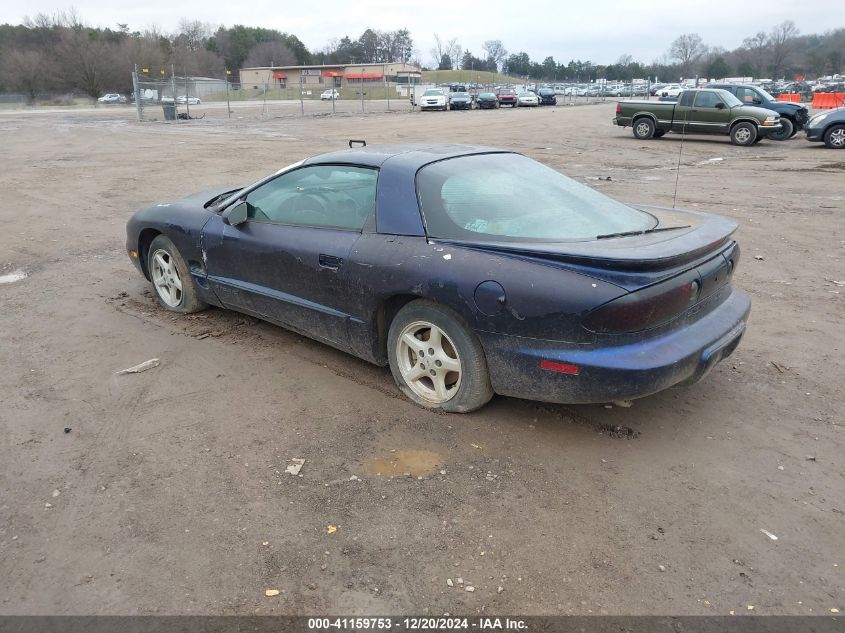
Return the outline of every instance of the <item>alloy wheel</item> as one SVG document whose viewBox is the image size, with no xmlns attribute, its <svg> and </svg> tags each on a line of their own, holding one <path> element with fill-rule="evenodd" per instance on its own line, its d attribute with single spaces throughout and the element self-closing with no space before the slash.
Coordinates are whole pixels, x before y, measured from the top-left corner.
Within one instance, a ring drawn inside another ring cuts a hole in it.
<svg viewBox="0 0 845 633">
<path fill-rule="evenodd" d="M 164 303 L 171 307 L 178 307 L 182 301 L 183 296 L 182 289 L 182 283 L 172 255 L 167 251 L 163 249 L 158 249 L 153 254 L 151 261 L 151 274 L 154 286 L 158 295 Z"/>
<path fill-rule="evenodd" d="M 461 381 L 462 365 L 456 346 L 444 331 L 432 323 L 424 321 L 416 321 L 406 326 L 398 336 L 396 354 L 399 372 L 410 389 L 421 398 L 436 404 L 441 404 L 451 399 L 458 391 Z"/>
</svg>

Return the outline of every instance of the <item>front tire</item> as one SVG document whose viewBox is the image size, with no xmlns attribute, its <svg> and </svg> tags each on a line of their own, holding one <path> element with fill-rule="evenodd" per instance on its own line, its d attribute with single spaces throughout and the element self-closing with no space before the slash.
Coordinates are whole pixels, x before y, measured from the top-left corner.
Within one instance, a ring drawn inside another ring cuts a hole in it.
<svg viewBox="0 0 845 633">
<path fill-rule="evenodd" d="M 751 146 L 756 140 L 758 135 L 756 126 L 747 122 L 740 122 L 731 129 L 730 135 L 731 141 L 734 145 L 743 146 Z"/>
<path fill-rule="evenodd" d="M 636 120 L 633 124 L 633 133 L 635 137 L 640 140 L 646 140 L 650 139 L 654 136 L 656 127 L 654 123 L 650 118 L 643 117 Z"/>
<path fill-rule="evenodd" d="M 388 357 L 392 375 L 403 394 L 419 405 L 427 408 L 459 413 L 469 412 L 480 408 L 492 398 L 493 393 L 484 352 L 478 339 L 457 314 L 445 307 L 421 298 L 405 305 L 391 322 L 388 334 Z"/>
<path fill-rule="evenodd" d="M 835 125 L 826 131 L 824 138 L 824 142 L 827 147 L 833 149 L 841 149 L 845 148 L 845 125 Z"/>
<path fill-rule="evenodd" d="M 781 130 L 768 136 L 768 138 L 778 141 L 785 141 L 792 137 L 794 133 L 794 125 L 791 120 L 785 118 L 781 118 Z"/>
<path fill-rule="evenodd" d="M 148 273 L 158 302 L 164 308 L 173 312 L 186 314 L 200 311 L 207 308 L 208 304 L 202 301 L 199 297 L 187 264 L 171 240 L 163 235 L 158 235 L 151 243 L 148 251 L 147 260 Z"/>
</svg>

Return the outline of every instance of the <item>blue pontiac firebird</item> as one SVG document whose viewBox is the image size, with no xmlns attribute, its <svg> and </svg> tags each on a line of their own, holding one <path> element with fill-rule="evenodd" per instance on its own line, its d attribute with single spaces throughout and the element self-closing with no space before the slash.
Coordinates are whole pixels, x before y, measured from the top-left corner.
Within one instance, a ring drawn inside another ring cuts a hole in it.
<svg viewBox="0 0 845 633">
<path fill-rule="evenodd" d="M 745 328 L 751 301 L 730 283 L 739 258 L 734 221 L 710 214 L 622 204 L 519 154 L 483 147 L 451 145 L 364 146 L 303 160 L 245 188 L 224 188 L 139 210 L 127 223 L 127 248 L 133 262 L 152 284 L 159 303 L 167 310 L 188 314 L 212 305 L 255 315 L 380 365 L 388 364 L 401 391 L 420 406 L 465 413 L 483 406 L 494 393 L 558 403 L 590 403 L 643 397 L 678 384 L 694 383 L 737 347 Z"/>
</svg>

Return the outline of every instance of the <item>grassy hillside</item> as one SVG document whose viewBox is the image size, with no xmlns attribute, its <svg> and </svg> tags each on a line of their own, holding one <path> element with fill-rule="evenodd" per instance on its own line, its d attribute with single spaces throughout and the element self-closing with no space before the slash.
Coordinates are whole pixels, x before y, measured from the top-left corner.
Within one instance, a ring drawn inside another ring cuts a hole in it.
<svg viewBox="0 0 845 633">
<path fill-rule="evenodd" d="M 422 71 L 422 83 L 429 83 L 444 84 L 453 83 L 507 84 L 512 83 L 521 83 L 519 79 L 498 73 L 483 71 L 457 70 L 439 70 L 435 71 Z"/>
</svg>

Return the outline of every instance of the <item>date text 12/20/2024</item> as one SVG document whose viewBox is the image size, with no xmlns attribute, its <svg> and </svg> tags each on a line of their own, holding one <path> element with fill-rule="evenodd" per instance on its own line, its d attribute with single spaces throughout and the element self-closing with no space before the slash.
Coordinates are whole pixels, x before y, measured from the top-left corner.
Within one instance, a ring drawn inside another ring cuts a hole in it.
<svg viewBox="0 0 845 633">
<path fill-rule="evenodd" d="M 364 617 L 338 617 L 336 618 L 309 618 L 307 624 L 308 630 L 388 630 L 392 629 L 405 630 L 524 630 L 528 628 L 526 621 L 516 618 L 483 617 L 479 618 L 449 617 L 407 617 L 401 618 L 379 617 L 368 618 Z"/>
</svg>

